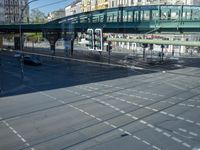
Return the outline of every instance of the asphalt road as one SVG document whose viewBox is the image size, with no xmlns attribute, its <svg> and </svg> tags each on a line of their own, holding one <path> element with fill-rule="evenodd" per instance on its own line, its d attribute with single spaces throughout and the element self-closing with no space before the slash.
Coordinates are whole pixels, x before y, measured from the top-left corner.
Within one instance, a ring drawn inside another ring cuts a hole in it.
<svg viewBox="0 0 200 150">
<path fill-rule="evenodd" d="M 78 62 L 43 59 L 43 65 L 37 67 L 29 66 L 25 66 L 25 80 L 22 82 L 23 88 L 15 88 L 6 93 L 4 93 L 0 99 L 0 150 L 58 150 L 62 149 L 77 150 L 172 150 L 191 150 L 200 145 L 200 69 L 197 64 L 177 70 L 169 70 L 162 72 L 153 72 L 142 70 L 132 70 L 124 68 L 93 64 L 82 63 Z M 3 73 L 7 72 L 20 81 L 20 70 L 18 62 L 9 55 L 3 56 Z M 12 82 L 15 82 L 13 78 Z"/>
</svg>

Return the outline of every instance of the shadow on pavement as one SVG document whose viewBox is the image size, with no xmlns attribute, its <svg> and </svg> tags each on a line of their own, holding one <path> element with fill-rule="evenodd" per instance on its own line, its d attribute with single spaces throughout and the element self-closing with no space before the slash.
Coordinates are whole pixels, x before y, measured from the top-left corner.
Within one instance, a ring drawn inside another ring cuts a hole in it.
<svg viewBox="0 0 200 150">
<path fill-rule="evenodd" d="M 116 67 L 107 65 L 99 64 L 94 64 L 83 62 L 72 61 L 68 60 L 55 59 L 45 57 L 41 57 L 42 62 L 42 66 L 32 66 L 24 65 L 24 81 L 21 80 L 21 69 L 19 61 L 13 57 L 13 53 L 7 53 L 7 52 L 3 55 L 2 62 L 2 68 L 1 66 L 2 73 L 0 78 L 1 82 L 1 86 L 2 92 L 0 93 L 0 97 L 12 96 L 17 95 L 35 92 L 56 89 L 63 88 L 78 85 L 115 79 L 129 76 L 138 75 L 146 73 L 151 73 L 156 71 L 136 70 L 130 69 L 123 67 Z"/>
</svg>

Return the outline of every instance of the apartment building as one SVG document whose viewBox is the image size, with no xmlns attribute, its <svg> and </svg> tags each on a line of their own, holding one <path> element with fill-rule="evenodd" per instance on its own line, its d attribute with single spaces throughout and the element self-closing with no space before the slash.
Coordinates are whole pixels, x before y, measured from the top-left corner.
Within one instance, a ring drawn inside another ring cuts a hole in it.
<svg viewBox="0 0 200 150">
<path fill-rule="evenodd" d="M 47 16 L 48 21 L 50 21 L 55 20 L 60 18 L 65 17 L 65 10 L 64 9 L 61 9 L 54 11 L 48 14 L 48 18 Z"/>
<path fill-rule="evenodd" d="M 72 3 L 72 4 L 65 7 L 65 16 L 69 16 L 75 14 L 81 13 L 82 11 L 82 1 L 81 0 L 77 0 Z"/>
<path fill-rule="evenodd" d="M 29 7 L 27 6 L 28 0 L 4 0 L 4 15 L 5 19 L 4 22 L 9 24 L 11 23 L 28 22 L 29 20 Z"/>
<path fill-rule="evenodd" d="M 5 13 L 4 6 L 4 1 L 0 1 L 0 24 L 3 24 L 5 22 L 4 11 Z"/>
</svg>

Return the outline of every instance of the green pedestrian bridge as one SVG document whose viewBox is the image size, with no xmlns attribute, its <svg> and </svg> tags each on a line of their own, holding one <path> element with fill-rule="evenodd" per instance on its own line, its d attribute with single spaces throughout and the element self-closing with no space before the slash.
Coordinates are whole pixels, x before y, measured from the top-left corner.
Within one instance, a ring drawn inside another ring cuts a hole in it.
<svg viewBox="0 0 200 150">
<path fill-rule="evenodd" d="M 49 22 L 45 24 L 21 24 L 23 25 L 16 24 L 4 25 L 0 25 L 0 33 L 19 33 L 21 28 L 21 33 L 30 32 L 43 32 L 45 37 L 49 40 L 51 45 L 55 44 L 55 43 L 59 38 L 63 37 L 63 35 L 67 37 L 69 32 L 73 34 L 72 40 L 74 39 L 78 32 L 84 33 L 89 29 L 95 29 L 99 28 L 102 29 L 103 33 L 131 33 L 135 34 L 164 33 L 188 34 L 200 32 L 200 6 L 188 5 L 146 5 L 142 6 L 137 6 L 119 7 L 106 9 L 87 12 L 73 15 L 62 18 Z M 142 41 L 145 43 L 145 40 Z"/>
<path fill-rule="evenodd" d="M 146 6 L 137 6 L 121 7 L 99 10 L 77 14 L 58 19 L 45 24 L 22 24 L 22 32 L 44 32 L 51 31 L 57 32 L 64 31 L 85 32 L 89 28 L 102 28 L 103 32 L 112 33 L 135 33 L 140 34 L 138 33 L 157 32 L 178 32 L 182 33 L 187 32 L 200 32 L 200 6 L 184 5 L 150 5 Z M 15 32 L 19 32 L 19 24 L 15 24 L 11 25 L 0 25 L 0 32 L 9 32 L 7 33 Z"/>
</svg>

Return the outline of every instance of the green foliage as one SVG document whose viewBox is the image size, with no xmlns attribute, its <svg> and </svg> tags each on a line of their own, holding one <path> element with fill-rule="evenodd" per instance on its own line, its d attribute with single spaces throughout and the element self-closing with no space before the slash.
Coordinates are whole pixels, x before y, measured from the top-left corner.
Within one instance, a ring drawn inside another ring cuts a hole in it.
<svg viewBox="0 0 200 150">
<path fill-rule="evenodd" d="M 31 11 L 30 18 L 30 22 L 33 23 L 46 23 L 47 21 L 46 20 L 45 13 L 42 12 L 38 9 L 32 9 Z"/>
<path fill-rule="evenodd" d="M 42 41 L 43 39 L 42 33 L 29 33 L 25 35 L 27 36 L 27 40 L 35 43 L 38 42 Z"/>
</svg>

